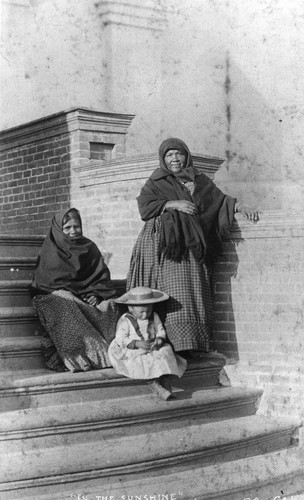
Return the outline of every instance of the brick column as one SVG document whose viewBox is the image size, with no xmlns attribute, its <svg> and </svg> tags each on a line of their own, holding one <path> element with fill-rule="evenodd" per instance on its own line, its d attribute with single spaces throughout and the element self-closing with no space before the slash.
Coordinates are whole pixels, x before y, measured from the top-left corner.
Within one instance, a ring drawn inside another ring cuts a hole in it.
<svg viewBox="0 0 304 500">
<path fill-rule="evenodd" d="M 1 168 L 0 201 L 2 212 L 0 223 L 0 231 L 4 233 L 44 234 L 48 228 L 50 219 L 55 211 L 68 207 L 72 201 L 71 194 L 75 180 L 74 168 L 89 162 L 90 158 L 106 159 L 123 157 L 125 153 L 127 130 L 134 116 L 99 112 L 79 108 L 59 113 L 16 127 L 0 132 L 0 162 Z"/>
</svg>

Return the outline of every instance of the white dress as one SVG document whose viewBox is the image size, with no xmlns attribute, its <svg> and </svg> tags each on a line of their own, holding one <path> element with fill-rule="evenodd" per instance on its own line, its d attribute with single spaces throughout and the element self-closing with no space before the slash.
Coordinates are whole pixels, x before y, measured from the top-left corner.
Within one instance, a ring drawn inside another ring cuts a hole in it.
<svg viewBox="0 0 304 500">
<path fill-rule="evenodd" d="M 165 342 L 161 348 L 146 352 L 142 349 L 134 349 L 126 347 L 134 341 L 139 340 L 154 341 L 157 336 L 166 340 L 166 333 L 162 323 L 157 313 L 153 312 L 151 318 L 145 320 L 130 320 L 130 313 L 125 313 L 118 321 L 115 338 L 109 346 L 108 355 L 114 370 L 118 373 L 130 378 L 137 379 L 154 379 L 164 375 L 172 374 L 181 377 L 186 369 L 187 363 L 185 359 L 174 353 L 171 346 Z M 138 331 L 135 329 L 136 321 L 138 326 Z"/>
</svg>

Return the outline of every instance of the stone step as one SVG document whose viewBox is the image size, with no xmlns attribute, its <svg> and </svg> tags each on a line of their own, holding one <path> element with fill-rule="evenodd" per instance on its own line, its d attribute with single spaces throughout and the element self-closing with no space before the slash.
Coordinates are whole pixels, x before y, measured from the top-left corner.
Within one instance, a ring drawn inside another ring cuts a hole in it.
<svg viewBox="0 0 304 500">
<path fill-rule="evenodd" d="M 48 435 L 44 434 L 40 437 L 30 438 L 4 440 L 0 442 L 0 456 L 5 457 L 0 473 L 0 482 L 5 483 L 16 481 L 31 481 L 35 478 L 44 478 L 46 484 L 54 484 L 54 477 L 78 474 L 88 471 L 98 474 L 100 478 L 123 474 L 125 476 L 139 471 L 149 474 L 158 469 L 166 469 L 166 474 L 180 465 L 206 466 L 289 448 L 297 444 L 299 420 L 271 418 L 259 415 L 238 418 L 207 423 L 173 420 L 150 421 L 148 426 L 144 424 L 131 425 L 113 429 L 103 429 L 93 428 L 88 432 L 78 433 L 71 429 L 70 433 Z"/>
<path fill-rule="evenodd" d="M 304 500 L 302 495 L 298 498 L 297 493 L 304 492 L 303 453 L 299 448 L 290 448 L 286 450 L 277 451 L 258 456 L 254 456 L 208 466 L 192 465 L 188 467 L 181 464 L 173 470 L 165 471 L 161 468 L 157 471 L 146 473 L 138 469 L 133 475 L 125 476 L 122 472 L 113 477 L 106 478 L 99 475 L 97 470 L 87 471 L 77 474 L 61 475 L 50 478 L 42 478 L 23 481 L 2 483 L 0 487 L 4 500 L 196 500 L 288 500 Z"/>
<path fill-rule="evenodd" d="M 186 390 L 174 389 L 175 399 L 164 401 L 159 398 L 151 391 L 140 396 L 127 396 L 114 399 L 88 401 L 84 404 L 75 403 L 58 405 L 5 412 L 1 414 L 0 441 L 43 437 L 58 436 L 66 433 L 75 432 L 83 432 L 92 430 L 93 428 L 106 429 L 167 420 L 174 421 L 183 419 L 192 422 L 198 421 L 207 422 L 256 414 L 262 391 L 255 389 L 249 389 L 242 387 L 217 387 L 210 389 Z"/>
<path fill-rule="evenodd" d="M 126 378 L 116 374 L 112 368 L 74 373 L 69 372 L 57 373 L 50 370 L 41 371 L 37 369 L 35 374 L 33 369 L 27 377 L 27 371 L 12 372 L 2 373 L 0 381 L 0 397 L 1 403 L 0 412 L 54 405 L 79 403 L 84 404 L 89 401 L 99 401 L 101 393 L 103 400 L 124 397 L 127 393 L 128 397 L 150 393 L 150 389 L 145 381 L 140 381 Z M 204 361 L 190 362 L 184 376 L 180 379 L 174 378 L 173 383 L 177 390 L 193 390 L 197 388 L 210 388 L 218 385 L 223 365 L 217 361 Z"/>
<path fill-rule="evenodd" d="M 44 239 L 44 236 L 36 236 L 38 235 L 31 236 L 19 235 L 1 234 L 0 237 L 0 262 L 2 257 L 18 258 L 20 257 L 25 258 L 29 257 L 36 258 L 39 252 L 39 250 Z"/>
<path fill-rule="evenodd" d="M 23 337 L 19 336 L 17 337 L 12 337 L 0 338 L 0 372 L 14 372 L 17 370 L 22 370 L 38 368 L 43 368 L 45 365 L 41 353 L 41 341 L 39 336 L 33 336 Z"/>
<path fill-rule="evenodd" d="M 0 264 L 1 280 L 27 280 L 31 281 L 34 271 L 36 267 L 37 258 L 24 256 L 25 257 L 15 257 L 8 256 L 4 257 L 0 257 Z"/>
<path fill-rule="evenodd" d="M 24 336 L 22 337 L 33 335 L 37 329 L 38 325 L 38 320 L 34 309 L 30 306 L 26 307 L 0 307 L 0 337 L 7 337 Z"/>
<path fill-rule="evenodd" d="M 0 309 L 4 307 L 31 307 L 31 299 L 29 291 L 30 281 L 28 280 L 0 280 Z"/>
</svg>

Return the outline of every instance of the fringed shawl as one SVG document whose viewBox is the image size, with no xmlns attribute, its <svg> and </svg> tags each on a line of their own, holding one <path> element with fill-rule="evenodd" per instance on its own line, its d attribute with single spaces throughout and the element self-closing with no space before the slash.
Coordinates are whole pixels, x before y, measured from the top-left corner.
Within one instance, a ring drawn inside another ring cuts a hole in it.
<svg viewBox="0 0 304 500">
<path fill-rule="evenodd" d="M 198 261 L 214 256 L 220 249 L 221 236 L 229 231 L 233 222 L 235 199 L 224 194 L 205 174 L 196 172 L 193 166 L 190 151 L 184 142 L 172 137 L 162 143 L 159 150 L 160 162 L 160 168 L 155 170 L 143 187 L 137 199 L 141 218 L 145 221 L 160 215 L 162 223 L 162 246 L 161 250 L 169 260 L 180 261 L 187 256 L 190 250 Z M 173 175 L 165 165 L 164 156 L 169 149 L 178 149 L 187 153 L 186 165 L 181 174 Z M 198 215 L 191 215 L 175 210 L 169 209 L 163 212 L 166 202 L 172 200 L 187 200 L 195 203 L 199 211 Z M 182 181 L 192 180 L 194 184 L 194 190 L 192 197 Z"/>
<path fill-rule="evenodd" d="M 103 299 L 107 299 L 115 295 L 115 291 L 111 282 L 109 269 L 105 263 L 101 254 L 94 242 L 83 236 L 73 240 L 62 231 L 62 219 L 69 210 L 65 210 L 56 214 L 53 218 L 49 232 L 44 241 L 38 257 L 37 266 L 31 286 L 32 297 L 38 293 L 49 293 L 56 290 L 63 289 L 71 292 L 80 297 L 88 297 L 93 295 Z"/>
</svg>

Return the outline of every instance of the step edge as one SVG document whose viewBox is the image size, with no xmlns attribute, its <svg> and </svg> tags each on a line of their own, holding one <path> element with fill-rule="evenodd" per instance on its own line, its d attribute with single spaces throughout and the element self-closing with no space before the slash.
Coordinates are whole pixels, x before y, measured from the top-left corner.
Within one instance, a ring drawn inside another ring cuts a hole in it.
<svg viewBox="0 0 304 500">
<path fill-rule="evenodd" d="M 37 263 L 37 256 L 0 256 L 0 266 L 6 267 L 11 264 L 12 266 L 15 265 L 22 265 L 20 266 L 27 265 L 36 265 Z"/>
<path fill-rule="evenodd" d="M 0 283 L 0 291 L 6 289 L 10 291 L 14 289 L 26 290 L 28 293 L 28 289 L 31 283 L 31 280 L 27 279 L 22 280 L 22 279 L 18 280 L 14 279 L 15 280 L 2 280 L 1 278 Z"/>
<path fill-rule="evenodd" d="M 262 488 L 284 482 L 285 483 L 298 477 L 303 477 L 303 467 L 299 468 L 295 468 L 284 474 L 280 473 L 274 476 L 271 472 L 269 476 L 261 480 L 259 479 L 254 479 L 254 481 L 246 484 L 242 481 L 238 486 L 223 490 L 214 493 L 208 492 L 202 496 L 198 497 L 198 495 L 192 496 L 183 496 L 183 500 L 225 500 L 227 495 L 238 494 L 244 492 L 244 498 L 248 496 L 246 493 L 251 490 L 256 491 L 257 488 Z M 39 480 L 33 479 L 28 481 L 26 485 L 20 484 L 22 482 L 0 483 L 0 491 L 14 491 L 23 489 L 36 488 L 61 484 L 68 484 L 78 482 L 82 480 L 90 480 L 99 479 L 99 475 L 94 478 L 89 478 L 85 477 L 78 479 L 70 478 L 58 481 L 57 480 L 45 485 L 41 484 L 35 484 Z M 137 473 L 134 477 L 130 477 L 128 487 L 131 486 L 133 490 L 142 485 L 137 483 L 143 479 L 139 478 Z M 64 493 L 57 492 L 54 497 L 52 494 L 52 500 L 58 499 L 63 500 L 67 500 L 71 498 L 71 494 L 63 492 Z M 121 484 L 116 483 L 111 486 L 111 492 L 115 494 L 121 494 Z M 288 496 L 303 493 L 303 489 L 286 493 Z M 95 495 L 94 498 L 97 497 L 91 487 L 90 488 L 87 495 Z M 9 483 L 12 487 L 6 487 Z M 35 494 L 35 500 L 39 500 Z M 28 495 L 26 498 L 29 499 Z"/>
<path fill-rule="evenodd" d="M 258 398 L 251 396 L 240 400 L 236 394 L 235 397 L 218 401 L 211 401 L 203 406 L 195 405 L 190 405 L 186 407 L 176 408 L 153 412 L 149 410 L 150 413 L 146 413 L 130 415 L 115 419 L 95 420 L 73 423 L 67 423 L 59 425 L 45 427 L 22 429 L 24 430 L 12 430 L 0 431 L 0 441 L 4 441 L 20 439 L 24 439 L 63 434 L 71 434 L 79 432 L 85 432 L 87 427 L 91 430 L 98 430 L 142 424 L 151 421 L 157 421 L 168 420 L 172 418 L 185 417 L 193 415 L 201 415 L 208 412 L 225 410 L 234 407 L 240 408 L 253 405 Z M 203 402 L 198 403 L 203 405 Z"/>
<path fill-rule="evenodd" d="M 36 312 L 32 306 L 19 306 L 21 307 L 15 306 L 12 306 L 8 307 L 0 307 L 0 319 L 10 319 L 19 318 L 32 316 L 37 318 Z"/>
<path fill-rule="evenodd" d="M 21 351 L 26 351 L 30 350 L 37 351 L 41 350 L 41 341 L 42 337 L 38 335 L 28 335 L 22 336 L 21 335 L 14 337 L 4 337 L 0 338 L 0 351 L 1 349 L 0 356 L 2 352 L 12 353 Z M 11 342 L 13 338 L 14 342 Z"/>
<path fill-rule="evenodd" d="M 0 483 L 0 491 L 7 491 L 9 487 L 12 490 L 12 483 L 16 485 L 14 489 L 27 487 L 33 480 L 39 481 L 39 486 L 46 486 L 66 482 L 79 481 L 84 479 L 107 478 L 117 475 L 122 475 L 126 476 L 138 472 L 139 464 L 141 473 L 143 472 L 148 473 L 164 467 L 171 467 L 178 466 L 181 462 L 183 466 L 193 461 L 197 461 L 201 458 L 207 459 L 219 454 L 227 453 L 231 452 L 242 444 L 242 448 L 247 448 L 250 444 L 254 445 L 261 441 L 262 444 L 265 444 L 265 434 L 256 439 L 256 437 L 232 442 L 201 450 L 197 450 L 190 452 L 177 454 L 173 456 L 159 458 L 155 460 L 147 460 L 126 465 L 119 465 L 111 467 L 63 474 L 58 474 L 50 476 L 46 476 L 37 478 L 30 478 L 12 482 L 5 482 Z M 286 448 L 276 448 L 271 452 L 294 448 L 294 445 L 291 445 Z M 266 436 L 269 441 L 273 439 L 273 434 Z M 247 455 L 241 458 L 250 458 L 258 455 Z M 221 463 L 230 461 L 222 460 Z"/>
<path fill-rule="evenodd" d="M 32 377 L 15 379 L 14 384 L 9 386 L 0 388 L 0 397 L 8 391 L 16 391 L 21 392 L 23 389 L 28 395 L 30 390 L 37 391 L 35 390 L 43 391 L 45 387 L 48 390 L 57 391 L 64 390 L 72 385 L 75 389 L 79 384 L 81 389 L 83 385 L 98 384 L 102 383 L 102 386 L 109 382 L 110 386 L 115 380 L 123 381 L 124 384 L 128 383 L 131 385 L 138 385 L 141 380 L 132 379 L 116 374 L 113 368 L 110 367 L 102 370 L 92 370 L 88 372 L 77 372 L 77 374 L 84 377 L 79 379 L 60 382 L 60 380 L 49 381 L 48 377 L 54 377 L 57 375 L 59 379 L 61 374 L 51 371 L 44 375 L 40 375 Z M 202 367 L 200 368 L 191 368 L 191 364 L 185 372 L 184 377 L 190 378 L 191 377 L 211 375 L 215 375 L 220 371 L 221 367 L 218 365 Z M 96 378 L 87 380 L 83 375 L 88 373 L 91 374 L 96 374 Z M 62 375 L 66 374 L 71 377 L 72 372 L 63 372 Z M 107 375 L 103 378 L 99 378 L 103 375 Z"/>
<path fill-rule="evenodd" d="M 45 240 L 45 235 L 24 235 L 7 233 L 4 233 L 0 234 L 0 246 L 3 245 L 10 244 L 10 246 L 12 242 L 16 242 L 16 246 L 19 246 L 19 241 L 22 246 L 24 245 L 27 246 L 27 241 L 28 243 L 29 241 L 28 246 L 37 245 L 37 243 L 41 243 Z"/>
</svg>

